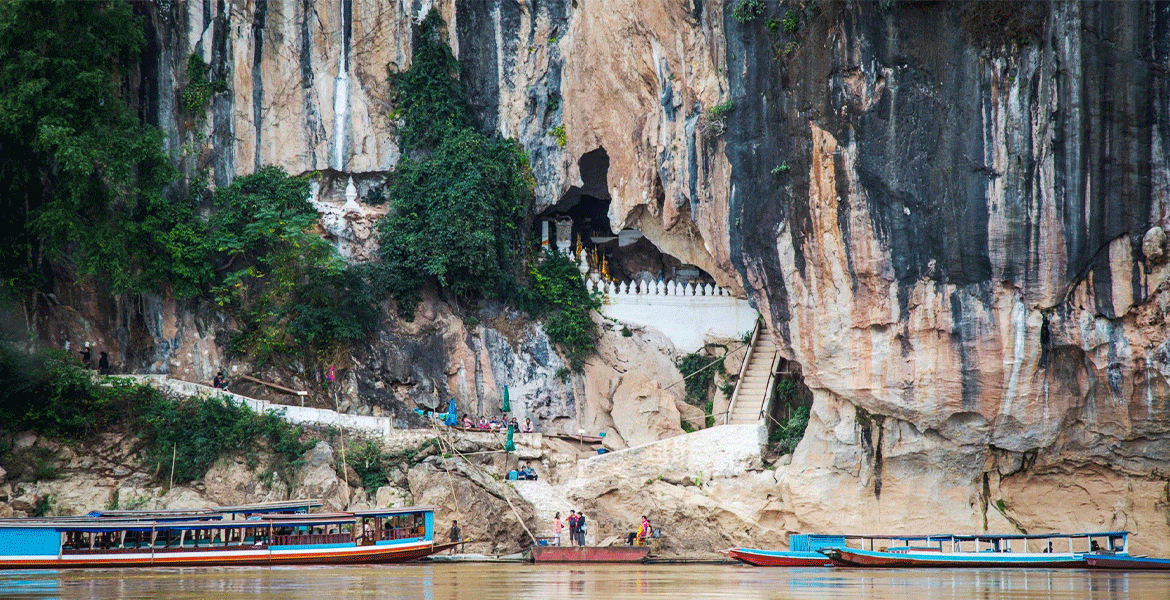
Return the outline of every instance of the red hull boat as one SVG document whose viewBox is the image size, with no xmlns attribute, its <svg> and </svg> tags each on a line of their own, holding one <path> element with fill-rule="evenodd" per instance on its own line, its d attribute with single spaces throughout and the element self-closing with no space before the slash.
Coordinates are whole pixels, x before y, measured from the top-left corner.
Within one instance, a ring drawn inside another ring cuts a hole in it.
<svg viewBox="0 0 1170 600">
<path fill-rule="evenodd" d="M 605 546 L 601 547 L 579 546 L 534 546 L 531 552 L 533 562 L 641 562 L 645 560 L 649 552 L 649 547 L 625 546 Z"/>
</svg>

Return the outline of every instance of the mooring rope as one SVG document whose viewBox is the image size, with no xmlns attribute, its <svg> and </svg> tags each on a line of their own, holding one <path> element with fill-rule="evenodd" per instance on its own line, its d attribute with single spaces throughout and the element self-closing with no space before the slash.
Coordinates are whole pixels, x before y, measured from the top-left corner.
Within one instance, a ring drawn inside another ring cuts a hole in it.
<svg viewBox="0 0 1170 600">
<path fill-rule="evenodd" d="M 438 429 L 437 424 L 432 420 L 431 424 L 433 429 L 438 437 L 443 439 L 451 449 L 453 454 L 461 459 L 469 466 L 485 476 L 494 478 L 495 476 L 471 461 L 467 460 L 466 455 L 458 450 L 455 446 L 455 444 L 445 437 L 442 431 Z M 507 494 L 503 494 L 504 499 L 507 503 L 521 526 L 531 539 L 534 545 L 538 543 L 536 537 L 524 522 L 523 518 L 510 499 Z M 448 468 L 447 473 L 451 485 L 453 498 L 457 498 L 454 489 L 450 471 Z M 499 451 L 494 451 L 491 453 L 496 453 Z"/>
</svg>

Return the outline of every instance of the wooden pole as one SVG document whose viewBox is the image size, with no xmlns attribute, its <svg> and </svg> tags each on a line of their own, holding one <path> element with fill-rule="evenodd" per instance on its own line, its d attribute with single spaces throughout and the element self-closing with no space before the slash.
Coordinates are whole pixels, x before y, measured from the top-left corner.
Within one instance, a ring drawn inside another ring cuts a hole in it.
<svg viewBox="0 0 1170 600">
<path fill-rule="evenodd" d="M 168 488 L 168 491 L 173 488 L 173 480 L 176 460 L 177 454 L 177 442 L 173 445 L 172 462 L 170 476 L 170 480 Z"/>
<path fill-rule="evenodd" d="M 348 471 L 349 467 L 346 458 L 346 451 L 344 434 L 345 430 L 342 424 L 339 403 L 339 399 L 337 390 L 333 390 L 333 394 L 335 399 L 335 410 L 338 416 L 338 427 L 340 435 L 341 453 L 343 476 L 345 483 L 345 509 L 348 510 L 350 502 L 350 492 L 348 480 Z"/>
</svg>

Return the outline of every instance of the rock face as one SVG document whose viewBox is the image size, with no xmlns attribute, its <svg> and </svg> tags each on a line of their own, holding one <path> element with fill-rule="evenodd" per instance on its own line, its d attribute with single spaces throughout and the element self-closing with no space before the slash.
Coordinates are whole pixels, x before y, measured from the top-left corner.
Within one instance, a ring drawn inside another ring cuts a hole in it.
<svg viewBox="0 0 1170 600">
<path fill-rule="evenodd" d="M 1168 416 L 1165 352 L 1166 269 L 1155 264 L 1156 232 L 1143 258 L 1141 237 L 1170 218 L 1165 191 L 1167 120 L 1165 63 L 1170 41 L 1161 28 L 1170 16 L 1149 2 L 1088 8 L 1087 4 L 1056 3 L 1030 8 L 1010 40 L 997 40 L 977 3 L 902 5 L 888 10 L 875 2 L 806 11 L 783 59 L 762 51 L 770 34 L 757 24 L 726 23 L 732 98 L 769 98 L 740 105 L 727 117 L 726 153 L 732 169 L 731 213 L 751 215 L 772 226 L 731 233 L 730 253 L 815 394 L 814 421 L 785 482 L 814 528 L 840 516 L 866 529 L 1048 529 L 1107 528 L 1121 521 L 1140 532 L 1134 543 L 1161 547 L 1166 531 L 1164 497 Z M 1069 494 L 1054 484 L 1069 478 L 1092 482 Z M 760 177 L 774 164 L 787 164 L 775 184 Z"/>
<path fill-rule="evenodd" d="M 581 193 L 610 199 L 610 223 L 638 228 L 661 250 L 710 272 L 720 285 L 748 292 L 775 333 L 784 358 L 797 363 L 815 400 L 809 432 L 788 466 L 773 475 L 784 510 L 772 514 L 790 530 L 1019 530 L 1131 528 L 1139 550 L 1169 551 L 1170 443 L 1170 289 L 1164 230 L 1170 226 L 1170 64 L 1170 14 L 1161 2 L 1025 2 L 1009 15 L 990 2 L 765 3 L 764 13 L 741 22 L 733 16 L 736 1 L 690 0 L 348 2 L 204 1 L 135 5 L 150 19 L 152 46 L 143 71 L 144 112 L 167 131 L 172 149 L 190 148 L 187 168 L 210 167 L 219 186 L 264 164 L 279 164 L 296 174 L 324 171 L 317 188 L 327 232 L 359 259 L 368 225 L 323 208 L 342 203 L 343 174 L 356 174 L 359 196 L 368 193 L 398 158 L 385 70 L 408 67 L 414 20 L 430 9 L 445 16 L 473 109 L 482 125 L 518 139 L 534 166 L 538 209 Z M 489 413 L 499 407 L 501 385 L 512 385 L 513 405 L 548 427 L 605 431 L 626 446 L 678 433 L 670 349 L 649 340 L 602 344 L 601 357 L 565 383 L 555 376 L 563 365 L 539 329 L 490 311 L 473 327 L 431 302 L 415 329 L 388 330 L 358 358 L 349 394 L 397 415 L 457 397 L 460 412 Z M 61 291 L 58 301 L 117 323 L 64 316 L 38 330 L 45 341 L 96 334 L 104 347 L 129 339 L 154 339 L 152 354 L 121 353 L 128 367 L 210 377 L 219 357 L 216 317 L 157 298 L 109 306 Z M 201 54 L 232 91 L 215 96 L 206 115 L 185 115 L 177 105 L 189 52 Z M 563 148 L 549 131 L 564 126 Z"/>
<path fill-rule="evenodd" d="M 533 540 L 527 532 L 535 532 L 536 522 L 532 507 L 511 486 L 494 478 L 489 471 L 471 464 L 459 458 L 449 459 L 433 457 L 411 468 L 408 475 L 411 493 L 418 505 L 434 505 L 438 507 L 435 514 L 436 537 L 446 542 L 452 519 L 460 521 L 463 539 L 468 541 L 465 551 L 497 554 L 504 554 L 518 552 L 533 545 Z"/>
</svg>

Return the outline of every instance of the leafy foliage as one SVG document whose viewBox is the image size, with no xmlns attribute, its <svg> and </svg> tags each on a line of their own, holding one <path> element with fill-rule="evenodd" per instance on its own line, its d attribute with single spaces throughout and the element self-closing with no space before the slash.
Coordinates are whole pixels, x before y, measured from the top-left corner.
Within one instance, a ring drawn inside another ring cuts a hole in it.
<svg viewBox="0 0 1170 600">
<path fill-rule="evenodd" d="M 270 166 L 238 179 L 214 193 L 214 209 L 207 230 L 212 253 L 207 260 L 216 263 L 216 284 L 211 291 L 219 305 L 235 310 L 241 317 L 243 331 L 232 340 L 231 348 L 235 353 L 252 355 L 258 362 L 265 362 L 277 354 L 328 349 L 332 346 L 363 338 L 377 324 L 377 304 L 366 267 L 349 267 L 325 240 L 311 231 L 318 214 L 308 201 L 309 189 L 307 180 L 289 177 L 280 167 Z"/>
<path fill-rule="evenodd" d="M 561 252 L 551 252 L 544 260 L 530 268 L 528 285 L 521 290 L 521 300 L 527 312 L 536 317 L 546 319 L 546 332 L 550 339 L 564 348 L 572 370 L 580 372 L 585 360 L 596 352 L 597 324 L 592 320 L 590 312 L 600 309 L 600 299 L 595 295 L 591 295 L 585 287 L 576 264 Z"/>
<path fill-rule="evenodd" d="M 209 99 L 216 93 L 222 92 L 228 89 L 226 81 L 220 79 L 212 80 L 208 79 L 208 66 L 198 54 L 193 53 L 188 57 L 187 70 L 188 82 L 181 95 L 181 103 L 185 111 L 190 114 L 201 116 L 205 112 Z"/>
<path fill-rule="evenodd" d="M 99 273 L 115 291 L 138 284 L 140 273 L 157 268 L 159 259 L 150 258 L 157 250 L 157 237 L 141 239 L 138 224 L 150 218 L 171 222 L 167 211 L 159 203 L 159 189 L 174 173 L 162 150 L 162 133 L 141 123 L 125 101 L 130 70 L 145 42 L 140 20 L 126 2 L 115 0 L 89 2 L 37 1 L 0 3 L 0 161 L 0 208 L 6 216 L 0 232 L 6 242 L 0 250 L 0 268 L 4 286 L 11 291 L 38 284 L 45 262 L 70 251 L 85 272 Z"/>
<path fill-rule="evenodd" d="M 439 447 L 438 441 L 432 437 L 418 447 L 410 448 L 398 453 L 383 452 L 377 444 L 369 440 L 351 444 L 347 448 L 346 463 L 358 473 L 363 489 L 372 490 L 388 484 L 388 475 L 394 466 L 401 465 L 406 468 L 419 462 L 433 451 L 437 451 Z"/>
<path fill-rule="evenodd" d="M 444 41 L 445 27 L 435 10 L 421 24 L 411 70 L 391 76 L 401 117 L 400 140 L 407 154 L 391 175 L 386 189 L 392 208 L 379 223 L 381 268 L 378 281 L 399 300 L 399 315 L 410 319 L 418 299 L 418 289 L 427 283 L 435 283 L 461 297 L 504 296 L 516 279 L 514 266 L 519 263 L 523 224 L 534 185 L 526 156 L 513 141 L 488 137 L 474 130 L 457 79 L 458 65 Z"/>
<path fill-rule="evenodd" d="M 560 124 L 550 130 L 549 135 L 554 137 L 558 146 L 563 148 L 567 143 L 567 136 L 565 128 L 563 124 Z"/>
<path fill-rule="evenodd" d="M 803 437 L 808 425 L 810 417 L 810 409 L 805 405 L 794 408 L 789 419 L 786 423 L 776 425 L 768 437 L 776 451 L 781 454 L 787 454 L 793 452 Z"/>
<path fill-rule="evenodd" d="M 195 399 L 179 402 L 156 395 L 143 408 L 143 413 L 136 422 L 144 442 L 143 459 L 145 464 L 155 466 L 159 479 L 168 479 L 173 456 L 175 482 L 186 482 L 201 478 L 221 455 L 246 449 L 245 454 L 254 467 L 260 448 L 259 441 L 263 440 L 272 451 L 290 464 L 295 463 L 310 446 L 300 441 L 302 430 L 289 425 L 273 412 L 258 414 L 245 405 L 233 403 L 225 398 Z"/>
<path fill-rule="evenodd" d="M 156 389 L 117 378 L 102 386 L 72 357 L 53 351 L 31 355 L 19 352 L 6 343 L 0 343 L 0 433 L 11 435 L 18 431 L 32 430 L 51 437 L 84 439 L 100 431 L 123 427 L 139 434 L 144 443 L 142 453 L 145 463 L 156 465 L 160 478 L 168 477 L 170 464 L 174 455 L 176 481 L 183 482 L 200 478 L 220 455 L 242 449 L 254 460 L 262 440 L 273 451 L 289 463 L 298 460 L 308 447 L 300 442 L 302 430 L 290 426 L 273 413 L 258 415 L 245 406 L 237 405 L 221 398 L 180 402 L 166 397 Z M 55 466 L 51 460 L 35 460 L 28 478 L 41 479 L 52 477 Z M 5 463 L 14 458 L 11 453 L 5 453 Z"/>
<path fill-rule="evenodd" d="M 90 376 L 77 362 L 63 352 L 49 351 L 30 356 L 13 348 L 8 343 L 0 343 L 0 431 L 13 433 L 26 429 L 34 429 L 53 436 L 68 438 L 80 438 L 104 428 L 112 419 L 113 412 L 108 397 L 95 389 Z"/>
<path fill-rule="evenodd" d="M 724 357 L 712 358 L 703 352 L 696 352 L 685 355 L 675 363 L 685 379 L 686 401 L 691 404 L 700 406 L 708 401 L 708 394 L 716 374 L 726 374 L 724 363 Z"/>
<path fill-rule="evenodd" d="M 740 23 L 746 23 L 762 15 L 766 8 L 763 0 L 742 0 L 732 8 L 732 15 L 735 20 Z"/>
<path fill-rule="evenodd" d="M 454 132 L 422 160 L 403 159 L 391 177 L 389 192 L 392 209 L 379 223 L 381 257 L 387 289 L 399 299 L 400 314 L 408 319 L 417 301 L 417 289 L 430 280 L 462 297 L 505 295 L 515 280 L 513 267 L 519 260 L 520 232 L 532 187 L 522 174 L 527 172 L 527 158 L 513 142 L 489 138 L 469 129 Z"/>
<path fill-rule="evenodd" d="M 795 33 L 799 28 L 799 15 L 793 10 L 789 9 L 785 13 L 782 23 L 784 31 L 788 33 Z"/>
<path fill-rule="evenodd" d="M 419 39 L 412 55 L 412 66 L 407 72 L 391 73 L 390 82 L 396 92 L 395 105 L 402 122 L 398 129 L 400 145 L 404 148 L 414 150 L 432 148 L 442 144 L 445 138 L 454 132 L 471 128 L 472 124 L 458 79 L 459 65 L 445 41 L 446 27 L 437 11 L 431 11 L 419 27 Z"/>
<path fill-rule="evenodd" d="M 727 100 L 709 108 L 704 115 L 702 121 L 702 128 L 708 133 L 715 135 L 721 135 L 726 129 L 726 115 L 735 109 L 734 100 Z"/>
</svg>

